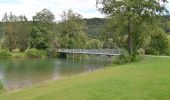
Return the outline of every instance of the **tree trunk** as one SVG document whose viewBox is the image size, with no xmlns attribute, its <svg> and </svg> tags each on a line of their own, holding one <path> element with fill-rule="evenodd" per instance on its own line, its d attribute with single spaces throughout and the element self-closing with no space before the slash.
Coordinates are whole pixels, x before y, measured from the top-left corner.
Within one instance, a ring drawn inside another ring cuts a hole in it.
<svg viewBox="0 0 170 100">
<path fill-rule="evenodd" d="M 128 32 L 128 50 L 130 55 L 134 54 L 133 53 L 133 40 L 131 32 L 130 21 L 131 18 L 129 16 L 128 23 L 128 28 L 127 26 L 128 30 L 127 28 Z"/>
<path fill-rule="evenodd" d="M 128 37 L 128 47 L 129 51 L 128 49 L 130 55 L 134 54 L 133 53 L 133 43 L 132 36 L 129 32 Z"/>
</svg>

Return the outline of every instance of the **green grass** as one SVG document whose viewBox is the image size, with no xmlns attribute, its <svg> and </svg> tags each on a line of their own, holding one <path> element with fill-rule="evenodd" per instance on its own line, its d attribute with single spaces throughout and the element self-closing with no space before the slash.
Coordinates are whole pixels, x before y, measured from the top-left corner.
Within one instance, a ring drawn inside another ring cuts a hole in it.
<svg viewBox="0 0 170 100">
<path fill-rule="evenodd" d="M 0 95 L 0 100 L 170 100 L 170 59 L 164 58 L 152 58 L 150 57 L 141 62 L 124 65 L 115 65 L 99 70 L 95 72 L 86 73 L 79 75 L 74 76 L 66 77 L 60 80 L 49 82 L 48 84 L 44 85 L 37 86 L 26 89 L 13 92 L 6 92 Z"/>
<path fill-rule="evenodd" d="M 15 58 L 26 58 L 27 57 L 25 53 L 26 52 L 11 52 L 11 54 L 12 56 L 10 57 Z"/>
</svg>

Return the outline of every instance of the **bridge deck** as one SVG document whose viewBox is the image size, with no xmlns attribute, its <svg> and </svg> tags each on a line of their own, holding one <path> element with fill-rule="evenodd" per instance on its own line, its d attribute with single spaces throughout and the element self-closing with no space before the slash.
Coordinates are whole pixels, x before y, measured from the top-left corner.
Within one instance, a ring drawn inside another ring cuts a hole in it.
<svg viewBox="0 0 170 100">
<path fill-rule="evenodd" d="M 61 53 L 76 54 L 82 54 L 97 55 L 103 55 L 112 56 L 116 56 L 120 55 L 120 52 L 118 50 L 114 49 L 59 49 L 58 52 Z"/>
</svg>

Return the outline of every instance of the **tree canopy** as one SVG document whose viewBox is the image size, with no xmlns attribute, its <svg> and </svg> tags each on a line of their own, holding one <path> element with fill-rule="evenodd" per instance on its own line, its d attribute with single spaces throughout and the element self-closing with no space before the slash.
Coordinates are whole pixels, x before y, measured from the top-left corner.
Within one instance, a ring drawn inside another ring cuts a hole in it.
<svg viewBox="0 0 170 100">
<path fill-rule="evenodd" d="M 63 26 L 63 30 L 61 32 L 61 36 L 60 34 L 61 40 L 61 47 L 64 48 L 84 48 L 85 42 L 86 44 L 86 39 L 87 39 L 86 35 L 84 31 L 85 27 L 85 24 L 83 20 L 82 19 L 82 15 L 78 14 L 79 13 L 75 13 L 71 10 L 70 10 L 63 12 L 63 13 L 61 17 L 62 17 Z"/>
<path fill-rule="evenodd" d="M 112 32 L 113 34 L 117 34 L 122 36 L 127 37 L 127 41 L 129 54 L 133 54 L 140 46 L 139 45 L 143 43 L 144 39 L 145 39 L 144 33 L 147 33 L 147 31 L 150 29 L 147 27 L 152 27 L 152 25 L 158 25 L 159 23 L 159 16 L 160 16 L 168 12 L 166 8 L 165 7 L 166 2 L 167 4 L 167 0 L 97 0 L 97 6 L 100 12 L 107 15 L 112 21 L 112 27 L 113 31 Z M 146 32 L 143 32 L 145 30 Z"/>
</svg>

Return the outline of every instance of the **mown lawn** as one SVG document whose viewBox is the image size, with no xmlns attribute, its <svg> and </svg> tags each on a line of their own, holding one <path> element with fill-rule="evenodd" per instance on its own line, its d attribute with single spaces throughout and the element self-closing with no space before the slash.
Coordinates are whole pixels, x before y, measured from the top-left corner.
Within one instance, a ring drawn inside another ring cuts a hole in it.
<svg viewBox="0 0 170 100">
<path fill-rule="evenodd" d="M 14 92 L 8 93 L 7 92 L 0 95 L 0 100 L 170 100 L 170 59 L 166 58 L 152 58 L 150 57 L 141 62 L 124 65 L 117 65 L 112 66 L 99 70 L 95 72 L 87 73 L 80 75 L 68 77 L 66 77 L 60 80 L 54 82 L 50 82 L 50 83 L 46 85 L 38 86 L 27 89 Z"/>
</svg>

